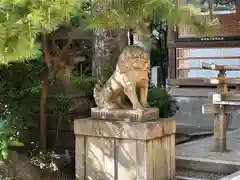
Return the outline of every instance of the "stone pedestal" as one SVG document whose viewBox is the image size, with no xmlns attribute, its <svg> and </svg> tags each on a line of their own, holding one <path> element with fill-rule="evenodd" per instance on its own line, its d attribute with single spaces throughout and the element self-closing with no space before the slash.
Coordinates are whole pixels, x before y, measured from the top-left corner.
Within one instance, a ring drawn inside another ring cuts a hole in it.
<svg viewBox="0 0 240 180">
<path fill-rule="evenodd" d="M 87 118 L 85 119 L 77 119 L 74 123 L 74 130 L 76 138 L 76 179 L 79 180 L 165 180 L 174 179 L 175 173 L 175 139 L 176 125 L 174 120 L 159 120 L 152 122 L 136 122 L 116 121 L 112 121 L 100 119 Z"/>
<path fill-rule="evenodd" d="M 102 108 L 94 107 L 96 108 L 91 108 L 91 117 L 94 119 L 98 119 L 118 121 L 150 121 L 155 120 L 159 118 L 159 109 L 157 108 L 153 108 L 135 109 L 137 110 L 130 109 L 132 110 L 124 109 L 110 109 Z"/>
</svg>

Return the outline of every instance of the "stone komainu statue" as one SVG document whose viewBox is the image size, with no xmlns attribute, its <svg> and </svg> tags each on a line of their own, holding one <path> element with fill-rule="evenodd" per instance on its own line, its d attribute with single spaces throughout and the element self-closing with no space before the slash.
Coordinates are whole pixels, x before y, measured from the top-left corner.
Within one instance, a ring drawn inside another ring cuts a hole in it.
<svg viewBox="0 0 240 180">
<path fill-rule="evenodd" d="M 106 82 L 103 86 L 96 84 L 94 90 L 93 95 L 96 103 L 99 108 L 103 108 L 114 109 L 118 108 L 123 109 L 129 109 L 131 108 L 136 109 L 140 109 L 144 108 L 149 107 L 147 100 L 148 88 L 148 75 L 150 68 L 149 59 L 148 55 L 142 47 L 138 46 L 132 45 L 124 48 L 119 57 L 118 60 L 115 71 L 112 75 Z M 130 100 L 131 104 L 126 101 L 126 96 Z M 139 92 L 139 100 L 138 97 L 137 92 Z"/>
</svg>

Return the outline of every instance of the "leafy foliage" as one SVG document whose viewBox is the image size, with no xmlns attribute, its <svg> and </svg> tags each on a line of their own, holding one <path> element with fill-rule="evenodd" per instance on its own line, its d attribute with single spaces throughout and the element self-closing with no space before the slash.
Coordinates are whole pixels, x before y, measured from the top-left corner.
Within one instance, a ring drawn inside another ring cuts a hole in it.
<svg viewBox="0 0 240 180">
<path fill-rule="evenodd" d="M 112 0 L 108 1 L 109 0 L 97 0 L 92 3 L 92 8 L 93 10 L 91 16 L 88 18 L 93 19 L 88 22 L 91 22 L 88 28 L 120 28 L 131 27 L 135 28 L 139 23 L 144 22 L 144 19 L 148 17 L 152 12 L 151 13 L 153 2 L 154 1 L 140 0 L 128 0 L 116 1 Z"/>
<path fill-rule="evenodd" d="M 80 74 L 72 76 L 72 80 L 73 82 L 76 86 L 78 88 L 85 92 L 87 97 L 90 99 L 93 99 L 92 94 L 93 96 L 93 92 L 94 84 L 93 79 L 89 78 L 91 77 L 85 74 Z"/>
<path fill-rule="evenodd" d="M 147 28 L 151 19 L 158 21 L 162 19 L 167 20 L 169 24 L 189 24 L 194 26 L 198 31 L 203 32 L 207 31 L 217 23 L 217 21 L 212 22 L 198 15 L 196 8 L 192 5 L 181 6 L 176 8 L 172 4 L 172 0 L 123 0 L 119 1 L 111 0 L 98 0 L 94 1 L 84 0 L 37 0 L 33 1 L 25 0 L 1 0 L 0 15 L 0 62 L 6 64 L 12 61 L 21 61 L 38 57 L 41 53 L 41 44 L 39 44 L 39 34 L 48 34 L 54 31 L 64 24 L 69 25 L 68 19 L 76 26 L 84 25 L 88 24 L 86 28 L 130 28 L 142 31 L 143 34 L 148 31 Z"/>
<path fill-rule="evenodd" d="M 39 104 L 41 93 L 41 86 L 42 78 L 44 74 L 45 70 L 43 63 L 41 59 L 31 60 L 27 62 L 23 63 L 11 63 L 6 66 L 2 64 L 0 71 L 0 92 L 0 118 L 3 119 L 4 126 L 0 126 L 1 131 L 5 132 L 11 130 L 11 133 L 3 133 L 1 137 L 5 139 L 0 139 L 4 149 L 4 153 L 8 155 L 8 147 L 11 145 L 17 145 L 17 139 L 21 134 L 21 130 L 25 129 L 26 126 L 30 119 L 32 120 L 32 116 L 39 108 Z M 16 137 L 16 130 L 18 131 Z M 7 125 L 6 127 L 5 122 Z"/>
<path fill-rule="evenodd" d="M 172 0 L 124 0 L 118 1 L 110 0 L 97 0 L 92 4 L 92 8 L 95 9 L 89 17 L 89 24 L 88 28 L 130 28 L 142 31 L 142 33 L 146 33 L 149 25 L 149 21 L 153 19 L 158 22 L 164 19 L 168 21 L 168 24 L 187 24 L 191 25 L 199 32 L 205 32 L 211 30 L 218 23 L 218 19 L 211 20 L 207 19 L 202 16 L 199 16 L 199 12 L 196 6 L 189 4 L 175 7 Z"/>
<path fill-rule="evenodd" d="M 85 0 L 81 3 L 80 7 L 77 12 L 70 20 L 70 24 L 74 27 L 76 28 L 81 27 L 84 29 L 88 23 L 88 16 L 91 12 L 92 11 L 91 7 L 91 3 L 90 0 Z"/>
<path fill-rule="evenodd" d="M 65 120 L 69 120 L 69 110 L 71 103 L 71 98 L 65 95 L 61 94 L 60 94 L 56 96 L 55 99 L 54 115 L 58 117 L 60 119 Z"/>
<path fill-rule="evenodd" d="M 7 66 L 3 66 L 0 70 L 0 83 L 1 81 L 0 90 L 1 91 L 0 98 L 0 116 L 5 119 L 11 122 L 11 124 L 19 128 L 23 128 L 27 120 L 39 107 L 39 103 L 41 94 L 41 88 L 42 78 L 44 74 L 45 70 L 42 60 L 38 59 L 39 60 L 34 60 L 23 63 L 12 63 Z"/>
<path fill-rule="evenodd" d="M 10 126 L 9 127 L 8 121 L 1 119 L 0 118 L 1 123 L 0 124 L 0 160 L 6 160 L 8 157 L 9 152 L 8 154 L 9 147 L 13 146 L 14 147 L 19 146 L 23 146 L 24 144 L 22 142 L 18 141 L 18 133 L 15 129 Z"/>
<path fill-rule="evenodd" d="M 173 98 L 169 93 L 167 89 L 154 86 L 155 85 L 151 85 L 150 89 L 149 87 L 148 97 L 148 101 L 150 105 L 150 106 L 159 108 L 160 116 L 161 117 L 165 118 L 173 116 L 179 108 L 178 104 L 177 103 L 176 99 Z"/>
<path fill-rule="evenodd" d="M 31 1 L 27 0 L 1 0 L 0 15 L 0 63 L 6 64 L 12 61 L 22 61 L 28 59 L 39 57 L 40 53 L 41 45 L 37 41 L 38 35 L 42 33 L 48 34 L 52 32 L 57 29 L 60 25 L 65 23 L 76 13 L 79 8 L 81 4 L 80 0 L 38 0 Z"/>
<path fill-rule="evenodd" d="M 58 125 L 56 131 L 56 144 L 58 143 L 59 129 L 60 125 L 63 120 L 68 120 L 69 122 L 70 118 L 69 110 L 72 100 L 71 102 L 71 98 L 65 95 L 61 94 L 60 94 L 56 96 L 55 99 L 54 115 L 58 118 Z"/>
<path fill-rule="evenodd" d="M 0 126 L 0 143 L 1 141 L 1 131 L 5 131 L 5 127 L 7 132 L 11 129 L 19 131 L 18 135 L 22 138 L 22 130 L 25 129 L 30 121 L 34 121 L 37 119 L 33 119 L 34 115 L 39 112 L 39 104 L 41 93 L 41 89 L 42 79 L 46 71 L 42 59 L 38 59 L 36 60 L 32 60 L 22 63 L 12 63 L 7 66 L 3 65 L 0 71 L 0 83 L 1 81 L 0 90 L 1 91 L 0 98 L 0 117 L 5 120 L 8 124 L 8 126 Z M 54 103 L 53 111 L 55 116 L 59 119 L 59 124 L 63 120 L 69 120 L 69 110 L 71 99 L 67 96 L 60 94 L 52 99 Z M 34 151 L 39 151 L 38 147 L 32 147 L 32 144 L 30 148 L 38 148 Z M 13 145 L 16 141 L 15 140 L 8 145 Z M 29 148 L 27 143 L 25 143 L 26 148 Z M 5 143 L 7 143 L 3 142 L 3 147 Z M 0 123 L 2 120 L 0 119 Z"/>
</svg>

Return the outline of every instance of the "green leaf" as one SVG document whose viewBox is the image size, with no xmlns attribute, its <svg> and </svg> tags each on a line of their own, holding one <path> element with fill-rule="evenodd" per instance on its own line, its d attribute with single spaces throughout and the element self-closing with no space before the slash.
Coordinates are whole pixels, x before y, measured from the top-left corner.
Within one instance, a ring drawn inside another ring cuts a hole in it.
<svg viewBox="0 0 240 180">
<path fill-rule="evenodd" d="M 6 160 L 8 157 L 8 150 L 9 149 L 5 148 L 1 150 L 1 153 L 4 160 Z"/>
<path fill-rule="evenodd" d="M 80 0 L 38 0 L 31 1 L 27 0 L 1 0 L 0 25 L 0 64 L 7 64 L 13 61 L 22 61 L 39 57 L 41 54 L 41 47 L 37 42 L 39 33 L 50 33 L 56 30 L 68 20 L 72 15 L 76 15 L 77 11 L 81 5 L 82 1 Z"/>
<path fill-rule="evenodd" d="M 5 128 L 0 130 L 0 135 L 14 135 L 17 131 L 15 129 L 11 128 Z"/>
<path fill-rule="evenodd" d="M 7 159 L 8 157 L 8 145 L 6 141 L 3 141 L 1 144 L 1 148 L 0 146 L 1 152 L 3 159 Z"/>
<path fill-rule="evenodd" d="M 0 161 L 4 160 L 4 159 L 1 153 L 0 154 Z"/>
<path fill-rule="evenodd" d="M 8 142 L 8 145 L 14 147 L 14 146 L 17 147 L 24 146 L 24 143 L 23 143 L 19 141 L 12 141 Z"/>
</svg>

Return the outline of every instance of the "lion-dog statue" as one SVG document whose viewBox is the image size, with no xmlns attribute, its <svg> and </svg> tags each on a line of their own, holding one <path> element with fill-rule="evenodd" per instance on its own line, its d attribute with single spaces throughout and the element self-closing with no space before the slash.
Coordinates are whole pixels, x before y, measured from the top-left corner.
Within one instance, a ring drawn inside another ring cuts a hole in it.
<svg viewBox="0 0 240 180">
<path fill-rule="evenodd" d="M 148 75 L 150 68 L 149 59 L 148 55 L 142 47 L 134 45 L 129 45 L 124 48 L 121 53 L 118 59 L 115 71 L 112 75 L 106 82 L 103 86 L 96 84 L 94 90 L 93 94 L 97 108 L 118 109 L 141 109 L 149 107 L 147 100 L 148 88 L 148 82 L 149 80 Z M 131 104 L 125 100 L 127 96 Z M 139 97 L 137 93 L 137 92 L 139 92 Z"/>
</svg>

